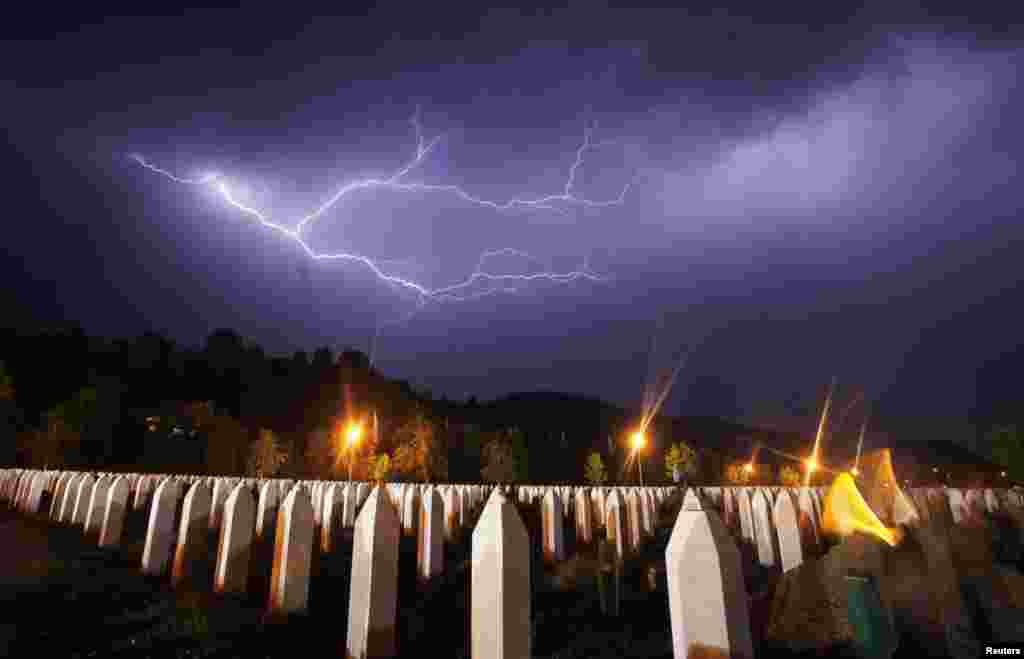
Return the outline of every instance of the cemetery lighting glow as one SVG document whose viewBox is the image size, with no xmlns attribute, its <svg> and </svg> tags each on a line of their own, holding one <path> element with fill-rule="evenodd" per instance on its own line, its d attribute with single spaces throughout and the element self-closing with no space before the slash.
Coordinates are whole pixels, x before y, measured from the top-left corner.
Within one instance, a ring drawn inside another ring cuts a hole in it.
<svg viewBox="0 0 1024 659">
<path fill-rule="evenodd" d="M 644 433 L 640 431 L 636 431 L 631 437 L 633 448 L 638 451 L 646 446 L 646 439 Z"/>
<path fill-rule="evenodd" d="M 744 465 L 744 470 L 748 473 L 753 473 L 754 471 L 754 466 L 752 463 L 748 463 Z"/>
<path fill-rule="evenodd" d="M 603 200 L 593 200 L 575 195 L 576 178 L 587 153 L 611 142 L 592 142 L 592 125 L 586 128 L 582 144 L 578 148 L 560 193 L 531 199 L 513 199 L 501 202 L 474 196 L 456 184 L 433 184 L 406 181 L 407 176 L 422 164 L 440 140 L 439 136 L 428 141 L 424 139 L 417 114 L 411 120 L 417 139 L 415 156 L 403 167 L 387 177 L 355 179 L 343 185 L 313 211 L 289 224 L 272 220 L 269 214 L 250 205 L 239 198 L 240 184 L 229 180 L 219 172 L 209 172 L 197 177 L 182 177 L 151 163 L 141 154 L 130 154 L 129 158 L 142 167 L 176 183 L 210 188 L 234 209 L 256 221 L 260 225 L 295 243 L 313 260 L 344 260 L 360 264 L 370 270 L 375 277 L 393 289 L 412 293 L 417 301 L 417 311 L 429 302 L 466 301 L 504 292 L 517 292 L 521 286 L 536 281 L 568 283 L 584 280 L 603 283 L 606 279 L 588 271 L 586 261 L 580 270 L 561 272 L 543 271 L 524 274 L 502 274 L 486 271 L 485 262 L 496 256 L 516 255 L 537 262 L 529 254 L 510 248 L 483 251 L 474 271 L 461 281 L 444 287 L 432 288 L 423 283 L 387 272 L 385 262 L 362 254 L 347 252 L 321 252 L 312 247 L 302 233 L 313 223 L 353 193 L 367 189 L 431 194 L 436 193 L 452 195 L 469 204 L 494 211 L 503 212 L 519 209 L 566 214 L 566 207 L 600 208 L 623 205 L 630 183 L 624 186 L 618 196 Z"/>
<path fill-rule="evenodd" d="M 817 458 L 819 454 L 820 444 L 824 429 L 827 419 L 832 397 L 836 383 L 835 377 L 833 379 L 823 409 L 813 446 L 810 458 L 807 464 L 808 468 L 806 472 L 804 486 L 808 487 L 810 484 L 811 475 L 813 471 L 812 465 L 816 466 Z"/>
<path fill-rule="evenodd" d="M 812 457 L 805 460 L 804 462 L 808 472 L 809 473 L 817 469 L 818 465 L 815 459 Z"/>
<path fill-rule="evenodd" d="M 855 477 L 859 475 L 859 470 L 855 467 L 853 468 L 852 468 L 850 473 Z"/>
<path fill-rule="evenodd" d="M 346 432 L 347 446 L 352 447 L 358 443 L 362 434 L 362 426 L 358 423 L 351 423 Z"/>
<path fill-rule="evenodd" d="M 822 527 L 825 531 L 842 536 L 847 536 L 857 532 L 861 532 L 881 540 L 890 546 L 896 546 L 900 542 L 902 534 L 899 528 L 890 528 L 885 526 L 866 502 L 849 474 L 843 473 L 838 476 L 825 496 Z"/>
</svg>

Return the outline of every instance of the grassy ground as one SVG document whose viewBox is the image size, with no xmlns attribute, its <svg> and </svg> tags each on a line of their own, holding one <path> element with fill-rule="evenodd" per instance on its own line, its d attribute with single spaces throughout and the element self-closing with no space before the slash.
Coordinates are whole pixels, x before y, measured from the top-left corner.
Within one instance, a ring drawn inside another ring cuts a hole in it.
<svg viewBox="0 0 1024 659">
<path fill-rule="evenodd" d="M 171 589 L 165 579 L 150 579 L 140 575 L 141 519 L 129 520 L 127 546 L 114 552 L 87 545 L 78 530 L 57 527 L 4 510 L 0 514 L 4 561 L 0 565 L 0 656 L 111 657 L 271 657 L 345 657 L 352 536 L 345 538 L 332 555 L 314 557 L 308 614 L 280 622 L 264 621 L 266 588 L 258 584 L 247 597 L 217 597 L 210 592 L 209 564 L 200 569 L 199 587 Z M 595 548 L 567 545 L 567 555 L 575 557 L 552 571 L 542 565 L 539 514 L 525 506 L 522 511 L 534 551 L 531 567 L 533 656 L 550 659 L 672 658 L 672 652 L 663 558 L 670 530 L 665 524 L 622 574 L 618 616 L 603 614 L 597 580 L 599 564 Z M 403 537 L 399 553 L 398 656 L 468 657 L 470 549 L 469 537 L 446 547 L 445 573 L 436 582 L 424 587 L 415 578 L 415 538 Z M 822 652 L 798 654 L 760 641 L 776 579 L 771 573 L 747 573 L 748 589 L 753 592 L 752 615 L 758 656 L 801 657 Z M 854 656 L 850 647 L 838 644 L 826 650 L 829 657 Z M 266 574 L 256 575 L 254 583 L 265 584 Z M 899 655 L 910 656 L 914 648 L 901 648 Z"/>
</svg>

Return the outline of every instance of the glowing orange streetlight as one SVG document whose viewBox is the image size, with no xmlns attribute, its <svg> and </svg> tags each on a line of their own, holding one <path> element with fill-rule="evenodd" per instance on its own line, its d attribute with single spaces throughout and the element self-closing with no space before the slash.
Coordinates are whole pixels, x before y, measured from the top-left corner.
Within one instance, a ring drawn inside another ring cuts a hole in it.
<svg viewBox="0 0 1024 659">
<path fill-rule="evenodd" d="M 808 458 L 804 462 L 805 466 L 807 470 L 808 476 L 818 468 L 817 462 L 813 456 Z"/>
<path fill-rule="evenodd" d="M 855 467 L 851 469 L 851 474 L 855 477 L 859 475 L 859 470 Z"/>
<path fill-rule="evenodd" d="M 362 425 L 356 422 L 350 422 L 350 423 L 345 433 L 347 447 L 350 451 L 356 447 L 362 436 Z M 352 481 L 352 469 L 354 461 L 354 455 L 350 454 L 349 467 L 349 481 Z"/>
<path fill-rule="evenodd" d="M 755 468 L 753 463 L 746 463 L 744 466 L 744 471 L 749 474 L 753 473 Z"/>
<path fill-rule="evenodd" d="M 646 438 L 642 430 L 638 430 L 631 435 L 631 443 L 635 453 L 639 454 L 646 444 Z M 643 486 L 642 461 L 638 455 L 638 462 L 641 486 Z"/>
</svg>

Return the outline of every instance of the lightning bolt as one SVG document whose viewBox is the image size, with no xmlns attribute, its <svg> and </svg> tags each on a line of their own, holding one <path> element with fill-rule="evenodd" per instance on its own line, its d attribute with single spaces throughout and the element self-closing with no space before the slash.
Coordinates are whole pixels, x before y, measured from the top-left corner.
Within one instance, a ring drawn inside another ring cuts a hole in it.
<svg viewBox="0 0 1024 659">
<path fill-rule="evenodd" d="M 343 185 L 314 210 L 290 226 L 272 220 L 268 214 L 241 201 L 235 193 L 229 180 L 219 172 L 206 173 L 194 178 L 181 177 L 155 165 L 140 154 L 130 154 L 129 158 L 145 168 L 180 184 L 209 187 L 216 191 L 225 202 L 266 228 L 297 244 L 307 256 L 314 260 L 344 260 L 364 265 L 382 282 L 395 290 L 413 293 L 418 301 L 414 313 L 430 302 L 463 302 L 502 292 L 514 293 L 523 285 L 536 281 L 546 281 L 563 284 L 581 280 L 604 282 L 608 279 L 590 272 L 585 259 L 582 269 L 568 272 L 539 271 L 527 274 L 501 274 L 489 271 L 484 267 L 489 260 L 499 256 L 515 256 L 536 262 L 529 254 L 510 248 L 483 251 L 474 271 L 463 280 L 448 286 L 431 288 L 414 280 L 386 272 L 382 261 L 351 252 L 318 252 L 302 237 L 305 229 L 354 192 L 369 189 L 429 193 L 444 193 L 453 195 L 473 205 L 501 212 L 519 209 L 564 213 L 567 206 L 598 208 L 622 205 L 630 186 L 628 182 L 614 199 L 594 200 L 575 195 L 576 178 L 588 152 L 615 143 L 610 141 L 596 143 L 591 139 L 595 124 L 587 126 L 561 192 L 533 199 L 516 198 L 501 202 L 485 199 L 471 194 L 458 185 L 406 182 L 406 177 L 426 160 L 442 137 L 425 140 L 418 111 L 410 120 L 414 129 L 417 143 L 414 157 L 389 177 L 356 179 Z"/>
</svg>

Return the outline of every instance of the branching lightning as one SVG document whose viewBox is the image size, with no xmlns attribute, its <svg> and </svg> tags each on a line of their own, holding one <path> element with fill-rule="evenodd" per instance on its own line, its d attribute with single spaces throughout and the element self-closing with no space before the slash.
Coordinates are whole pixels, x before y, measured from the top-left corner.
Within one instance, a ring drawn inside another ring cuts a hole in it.
<svg viewBox="0 0 1024 659">
<path fill-rule="evenodd" d="M 487 262 L 499 256 L 515 256 L 538 262 L 534 258 L 518 250 L 507 248 L 484 251 L 471 275 L 454 284 L 435 288 L 384 270 L 386 261 L 351 252 L 320 252 L 313 248 L 303 236 L 305 230 L 348 196 L 360 190 L 377 189 L 396 191 L 450 194 L 476 206 L 502 212 L 518 209 L 564 213 L 571 206 L 598 208 L 622 205 L 630 186 L 626 184 L 615 198 L 603 200 L 593 200 L 575 195 L 576 178 L 587 153 L 611 142 L 592 142 L 593 125 L 587 127 L 561 192 L 533 199 L 513 199 L 501 202 L 485 199 L 471 194 L 460 186 L 406 181 L 407 177 L 425 161 L 440 140 L 440 136 L 426 141 L 417 113 L 411 120 L 417 139 L 415 156 L 389 177 L 356 179 L 343 185 L 313 211 L 290 226 L 273 220 L 264 212 L 241 201 L 230 181 L 220 173 L 207 173 L 195 178 L 180 177 L 153 164 L 140 154 L 133 154 L 129 157 L 143 167 L 178 183 L 212 188 L 225 201 L 237 210 L 299 246 L 307 256 L 314 260 L 345 260 L 363 265 L 381 281 L 395 290 L 413 294 L 417 301 L 415 313 L 429 302 L 452 302 L 465 301 L 503 292 L 515 292 L 523 285 L 537 281 L 568 283 L 581 280 L 601 282 L 607 279 L 591 272 L 585 260 L 582 269 L 565 272 L 539 271 L 526 274 L 500 274 L 486 269 Z"/>
</svg>

